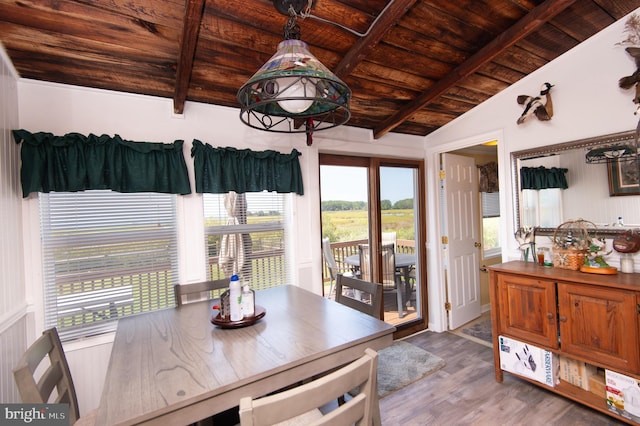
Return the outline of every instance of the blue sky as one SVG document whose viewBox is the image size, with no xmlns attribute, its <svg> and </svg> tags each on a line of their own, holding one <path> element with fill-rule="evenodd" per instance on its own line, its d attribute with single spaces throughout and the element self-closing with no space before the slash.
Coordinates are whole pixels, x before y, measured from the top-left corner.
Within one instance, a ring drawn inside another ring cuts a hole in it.
<svg viewBox="0 0 640 426">
<path fill-rule="evenodd" d="M 349 201 L 367 201 L 367 169 L 360 167 L 330 166 L 321 166 L 321 200 L 326 201 L 332 200 Z M 413 169 L 389 167 L 381 167 L 381 199 L 387 199 L 394 203 L 399 200 L 409 198 L 413 198 Z"/>
</svg>

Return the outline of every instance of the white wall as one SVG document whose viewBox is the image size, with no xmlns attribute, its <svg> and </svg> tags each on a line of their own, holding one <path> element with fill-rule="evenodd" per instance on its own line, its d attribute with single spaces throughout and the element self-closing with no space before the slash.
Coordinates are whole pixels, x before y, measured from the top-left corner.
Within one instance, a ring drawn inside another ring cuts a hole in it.
<svg viewBox="0 0 640 426">
<path fill-rule="evenodd" d="M 24 283 L 24 264 L 22 228 L 22 206 L 19 175 L 19 148 L 13 141 L 10 131 L 18 125 L 18 102 L 17 75 L 0 44 L 0 237 L 0 389 L 1 402 L 19 402 L 18 392 L 15 388 L 12 373 L 12 368 L 27 346 L 27 341 L 34 335 L 28 332 L 28 320 L 26 295 Z"/>
<path fill-rule="evenodd" d="M 557 59 L 508 88 L 459 118 L 426 137 L 427 169 L 432 172 L 428 177 L 428 199 L 430 205 L 438 205 L 437 194 L 437 179 L 433 171 L 437 169 L 439 153 L 489 140 L 493 137 L 498 139 L 499 172 L 501 205 L 503 222 L 501 228 L 507 230 L 502 237 L 503 260 L 518 258 L 516 242 L 513 237 L 514 223 L 510 162 L 510 152 L 635 129 L 639 117 L 634 115 L 633 90 L 623 90 L 618 87 L 618 81 L 621 77 L 632 74 L 636 69 L 633 59 L 617 43 L 626 38 L 624 31 L 625 17 Z M 552 120 L 543 122 L 533 118 L 521 125 L 515 124 L 523 109 L 516 101 L 517 96 L 523 94 L 534 95 L 539 93 L 540 87 L 545 81 L 555 85 L 552 90 L 554 113 Z M 592 192 L 580 198 L 576 211 L 583 211 L 583 219 L 589 219 L 589 213 L 611 202 L 607 194 L 600 190 L 598 200 L 594 200 Z M 445 301 L 439 286 L 430 292 L 430 307 L 436 320 L 445 318 L 441 308 Z M 640 197 L 626 197 L 624 209 L 640 210 Z M 429 283 L 443 282 L 442 273 L 436 269 L 430 268 Z M 430 218 L 429 229 L 438 230 L 441 222 L 440 211 L 435 218 Z M 438 233 L 432 232 L 429 239 L 429 245 L 437 246 Z M 436 266 L 441 263 L 438 251 L 435 258 L 430 260 L 429 266 Z M 606 181 L 606 173 L 600 178 Z"/>
</svg>

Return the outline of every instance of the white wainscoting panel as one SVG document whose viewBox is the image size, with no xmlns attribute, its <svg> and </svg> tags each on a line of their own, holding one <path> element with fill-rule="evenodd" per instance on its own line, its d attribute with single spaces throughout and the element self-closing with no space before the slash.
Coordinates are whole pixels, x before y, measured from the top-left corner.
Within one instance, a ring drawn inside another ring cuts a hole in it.
<svg viewBox="0 0 640 426">
<path fill-rule="evenodd" d="M 22 235 L 22 197 L 20 189 L 20 174 L 19 147 L 13 140 L 10 131 L 18 127 L 18 110 L 17 75 L 1 44 L 0 47 L 0 219 L 0 312 L 0 402 L 20 402 L 13 378 L 12 369 L 27 346 L 30 333 L 25 309 L 26 301 L 23 240 Z"/>
</svg>

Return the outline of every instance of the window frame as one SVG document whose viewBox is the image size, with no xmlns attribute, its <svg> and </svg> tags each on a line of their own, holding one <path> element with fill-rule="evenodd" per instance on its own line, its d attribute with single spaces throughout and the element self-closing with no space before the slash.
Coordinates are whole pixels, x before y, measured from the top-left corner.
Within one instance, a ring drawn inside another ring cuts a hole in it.
<svg viewBox="0 0 640 426">
<path fill-rule="evenodd" d="M 248 283 L 255 290 L 265 289 L 281 285 L 292 284 L 290 262 L 291 257 L 287 251 L 289 244 L 289 230 L 287 217 L 290 216 L 292 194 L 264 191 L 260 193 L 246 193 L 247 201 L 247 212 L 238 221 L 247 223 L 207 225 L 207 220 L 214 218 L 208 214 L 208 209 L 213 213 L 218 206 L 218 220 L 222 221 L 228 213 L 222 211 L 221 206 L 224 200 L 215 200 L 216 197 L 223 197 L 227 194 L 202 194 L 202 202 L 204 225 L 204 242 L 206 273 L 208 280 L 230 278 L 219 264 L 220 248 L 216 251 L 217 236 L 221 238 L 225 235 L 248 235 L 248 238 L 243 237 L 244 241 L 249 240 L 252 244 L 256 241 L 265 241 L 262 235 L 273 233 L 282 233 L 273 240 L 265 240 L 272 243 L 274 247 L 280 244 L 273 252 L 274 256 L 263 256 L 257 252 L 252 252 L 247 249 L 248 258 L 252 263 L 251 267 L 245 266 L 240 273 L 240 279 Z M 253 202 L 272 211 L 281 210 L 281 214 L 272 221 L 264 221 L 259 218 L 273 216 L 269 215 L 263 216 L 250 211 Z M 269 274 L 263 273 L 268 269 L 257 266 L 265 262 L 269 264 Z M 262 274 L 255 274 L 254 270 L 262 271 Z M 243 271 L 248 276 L 242 277 Z M 215 239 L 210 244 L 210 238 Z"/>
<path fill-rule="evenodd" d="M 563 212 L 562 207 L 562 189 L 558 188 L 549 188 L 538 190 L 522 190 L 520 196 L 520 214 L 522 227 L 555 227 L 562 223 Z M 543 204 L 540 199 L 546 196 L 549 200 L 552 196 L 556 200 L 550 203 Z M 530 217 L 534 223 L 529 223 Z"/>
<path fill-rule="evenodd" d="M 179 240 L 177 196 L 171 194 L 145 193 L 125 194 L 107 190 L 94 190 L 74 193 L 61 193 L 39 194 L 37 198 L 38 220 L 40 227 L 40 249 L 42 277 L 42 312 L 44 328 L 56 326 L 63 341 L 86 338 L 114 331 L 119 319 L 126 316 L 175 306 L 173 287 L 179 280 Z M 110 232 L 103 226 L 105 213 L 99 203 L 107 203 L 112 207 L 119 200 L 129 203 L 128 209 L 120 211 L 113 218 L 120 221 L 120 231 Z M 79 247 L 85 247 L 84 252 L 94 256 L 68 257 L 62 262 L 55 262 L 55 250 L 83 252 Z M 126 216 L 148 201 L 156 201 L 136 220 L 131 220 L 132 215 Z M 66 284 L 62 270 L 56 271 L 56 264 L 67 268 L 80 279 Z M 61 229 L 75 231 L 61 238 L 48 238 L 48 232 Z M 133 255 L 117 249 L 129 243 L 140 243 Z M 75 212 L 73 227 L 64 221 L 63 215 Z M 82 291 L 72 293 L 75 297 L 59 296 L 58 291 L 72 291 L 81 287 Z M 161 264 L 168 265 L 169 269 L 161 271 L 147 266 L 157 266 Z M 86 213 L 93 210 L 97 213 L 92 220 L 87 220 Z M 101 235 L 102 244 L 91 246 L 97 235 Z M 51 226 L 50 220 L 59 217 L 63 220 Z M 147 297 L 143 297 L 142 286 L 148 290 Z M 120 261 L 126 261 L 127 267 L 122 269 Z M 79 266 L 72 265 L 76 258 Z M 108 194 L 104 200 L 100 193 Z M 151 242 L 150 247 L 142 242 Z M 111 273 L 122 270 L 121 274 Z M 77 202 L 79 196 L 83 202 Z"/>
</svg>

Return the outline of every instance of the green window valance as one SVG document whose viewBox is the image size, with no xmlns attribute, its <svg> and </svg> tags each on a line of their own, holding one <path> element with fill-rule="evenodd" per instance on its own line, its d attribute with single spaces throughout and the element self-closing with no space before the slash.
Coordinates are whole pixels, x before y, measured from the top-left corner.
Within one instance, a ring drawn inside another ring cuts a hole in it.
<svg viewBox="0 0 640 426">
<path fill-rule="evenodd" d="M 536 190 L 554 188 L 568 189 L 566 174 L 569 169 L 553 167 L 549 169 L 541 166 L 539 167 L 521 167 L 520 172 L 521 190 L 529 189 Z"/>
<path fill-rule="evenodd" d="M 191 190 L 183 150 L 183 141 L 177 140 L 172 144 L 127 141 L 116 135 L 112 137 L 107 135 L 98 136 L 93 134 L 86 136 L 76 133 L 70 133 L 63 136 L 56 136 L 46 132 L 32 133 L 25 130 L 13 130 L 15 142 L 22 143 L 21 152 L 22 165 L 21 174 L 23 197 L 27 197 L 32 192 L 70 192 L 94 189 L 110 189 L 114 191 L 126 193 L 137 192 L 151 192 L 181 194 L 190 194 Z"/>
<path fill-rule="evenodd" d="M 221 148 L 215 148 L 208 144 L 204 144 L 198 140 L 194 140 L 191 154 L 194 159 L 194 164 L 197 193 L 226 193 L 232 191 L 237 193 L 271 191 L 282 193 L 295 193 L 303 196 L 303 183 L 299 160 L 300 152 L 294 149 L 288 154 L 283 154 L 273 150 L 261 151 L 254 151 L 247 149 L 236 149 L 231 147 Z"/>
</svg>

